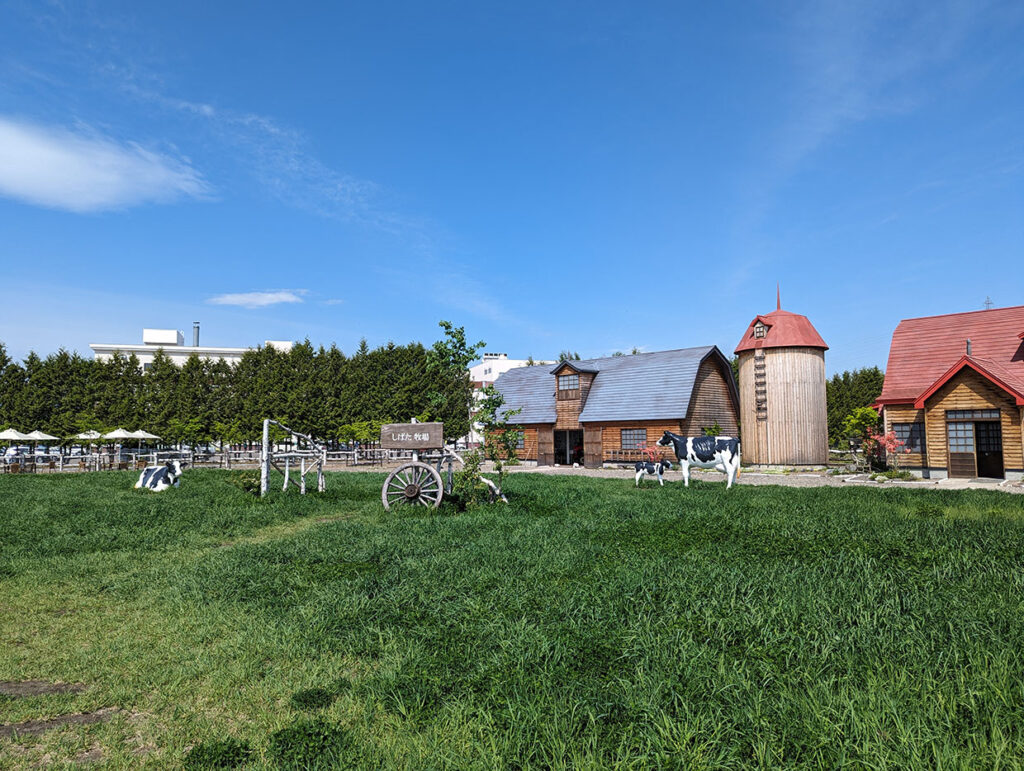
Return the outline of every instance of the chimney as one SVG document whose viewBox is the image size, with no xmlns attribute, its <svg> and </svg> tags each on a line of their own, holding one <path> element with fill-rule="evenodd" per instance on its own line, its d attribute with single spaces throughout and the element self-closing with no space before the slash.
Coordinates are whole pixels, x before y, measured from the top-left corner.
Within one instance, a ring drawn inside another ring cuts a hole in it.
<svg viewBox="0 0 1024 771">
<path fill-rule="evenodd" d="M 966 352 L 967 356 L 971 356 L 972 354 L 972 343 L 970 338 L 969 337 L 966 341 Z"/>
<path fill-rule="evenodd" d="M 193 321 L 193 347 L 198 347 L 199 345 L 200 321 Z"/>
</svg>

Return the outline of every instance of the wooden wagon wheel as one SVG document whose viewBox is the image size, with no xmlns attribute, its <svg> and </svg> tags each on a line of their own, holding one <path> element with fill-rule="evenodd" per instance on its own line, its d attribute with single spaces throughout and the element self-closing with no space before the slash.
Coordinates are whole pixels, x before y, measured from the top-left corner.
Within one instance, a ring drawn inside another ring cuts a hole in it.
<svg viewBox="0 0 1024 771">
<path fill-rule="evenodd" d="M 399 467 L 386 478 L 382 490 L 382 502 L 386 510 L 390 511 L 393 505 L 420 505 L 437 509 L 442 499 L 444 491 L 442 478 L 435 468 L 420 462 L 414 462 Z"/>
</svg>

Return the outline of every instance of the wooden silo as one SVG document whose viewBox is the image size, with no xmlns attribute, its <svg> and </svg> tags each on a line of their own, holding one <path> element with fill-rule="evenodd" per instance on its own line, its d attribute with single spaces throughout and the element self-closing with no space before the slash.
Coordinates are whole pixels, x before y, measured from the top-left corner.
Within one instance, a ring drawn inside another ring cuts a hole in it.
<svg viewBox="0 0 1024 771">
<path fill-rule="evenodd" d="M 779 302 L 776 311 L 755 317 L 735 350 L 739 358 L 739 384 L 742 456 L 744 463 L 757 465 L 790 466 L 826 465 L 828 458 L 828 441 L 824 352 L 829 349 L 807 317 L 782 310 Z"/>
</svg>

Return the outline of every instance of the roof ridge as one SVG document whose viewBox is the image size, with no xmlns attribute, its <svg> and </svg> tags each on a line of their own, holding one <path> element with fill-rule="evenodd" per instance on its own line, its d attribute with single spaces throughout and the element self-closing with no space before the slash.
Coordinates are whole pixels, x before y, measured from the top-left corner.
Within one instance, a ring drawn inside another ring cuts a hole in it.
<svg viewBox="0 0 1024 771">
<path fill-rule="evenodd" d="M 943 318 L 948 318 L 956 316 L 963 316 L 975 314 L 988 313 L 1003 311 L 1024 310 L 1024 305 L 1018 305 L 1016 306 L 1009 306 L 1001 308 L 981 309 L 943 314 L 938 314 L 927 316 L 913 317 L 901 319 L 899 324 L 909 321 L 927 320 Z"/>
</svg>

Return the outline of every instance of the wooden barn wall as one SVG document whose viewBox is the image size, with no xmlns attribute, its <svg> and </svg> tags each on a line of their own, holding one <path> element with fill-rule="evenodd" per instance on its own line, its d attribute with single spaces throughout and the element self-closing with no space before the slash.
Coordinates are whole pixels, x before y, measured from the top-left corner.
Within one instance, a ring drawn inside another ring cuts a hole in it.
<svg viewBox="0 0 1024 771">
<path fill-rule="evenodd" d="M 591 373 L 579 373 L 580 386 L 578 398 L 570 399 L 557 399 L 557 376 L 552 376 L 552 383 L 555 392 L 556 412 L 555 430 L 576 430 L 581 428 L 579 416 L 583 409 L 595 376 Z M 565 369 L 567 373 L 572 370 Z"/>
<path fill-rule="evenodd" d="M 946 468 L 948 464 L 948 451 L 945 410 L 1000 409 L 1004 468 L 1008 470 L 1019 470 L 1024 468 L 1024 449 L 1022 443 L 1021 411 L 1009 395 L 973 370 L 963 369 L 929 399 L 925 406 L 925 418 L 929 466 L 933 468 Z"/>
<path fill-rule="evenodd" d="M 887 433 L 893 430 L 892 423 L 925 423 L 924 410 L 915 409 L 912 405 L 888 405 L 883 408 L 884 431 Z M 899 464 L 904 467 L 920 468 L 926 466 L 928 444 L 926 435 L 922 440 L 924 445 L 924 453 L 900 453 Z"/>
<path fill-rule="evenodd" d="M 623 421 L 600 423 L 602 452 L 605 460 L 612 460 L 614 453 L 621 451 L 621 429 L 646 429 L 647 435 L 647 444 L 652 445 L 660 439 L 665 431 L 679 434 L 683 434 L 683 421 L 660 420 L 656 421 Z M 667 448 L 666 452 L 671 453 L 671 448 Z"/>
<path fill-rule="evenodd" d="M 716 358 L 708 357 L 701 365 L 698 371 L 690 404 L 689 415 L 682 428 L 685 435 L 701 435 L 704 428 L 712 428 L 716 422 L 720 425 L 722 435 L 737 436 L 739 432 L 738 421 L 739 416 L 731 396 L 727 378 L 731 378 L 731 373 L 727 374 L 723 371 L 724 364 Z"/>
<path fill-rule="evenodd" d="M 757 420 L 754 386 L 754 352 L 745 352 L 740 355 L 740 412 L 742 452 L 744 461 L 754 464 L 779 465 L 825 465 L 828 459 L 828 446 L 824 351 L 812 348 L 767 348 L 765 352 L 765 378 L 767 406 L 767 420 Z"/>
<path fill-rule="evenodd" d="M 805 348 L 768 349 L 766 353 L 766 370 L 768 409 L 768 451 L 770 464 L 823 465 L 828 462 L 828 447 L 824 352 L 817 349 Z"/>
<path fill-rule="evenodd" d="M 524 448 L 517 450 L 517 457 L 521 460 L 537 460 L 538 456 L 538 425 L 522 426 L 522 432 L 524 436 Z"/>
<path fill-rule="evenodd" d="M 757 421 L 756 408 L 753 381 L 754 356 L 752 351 L 743 351 L 739 356 L 740 417 L 741 451 L 743 461 L 753 464 L 767 463 L 767 429 Z"/>
</svg>

